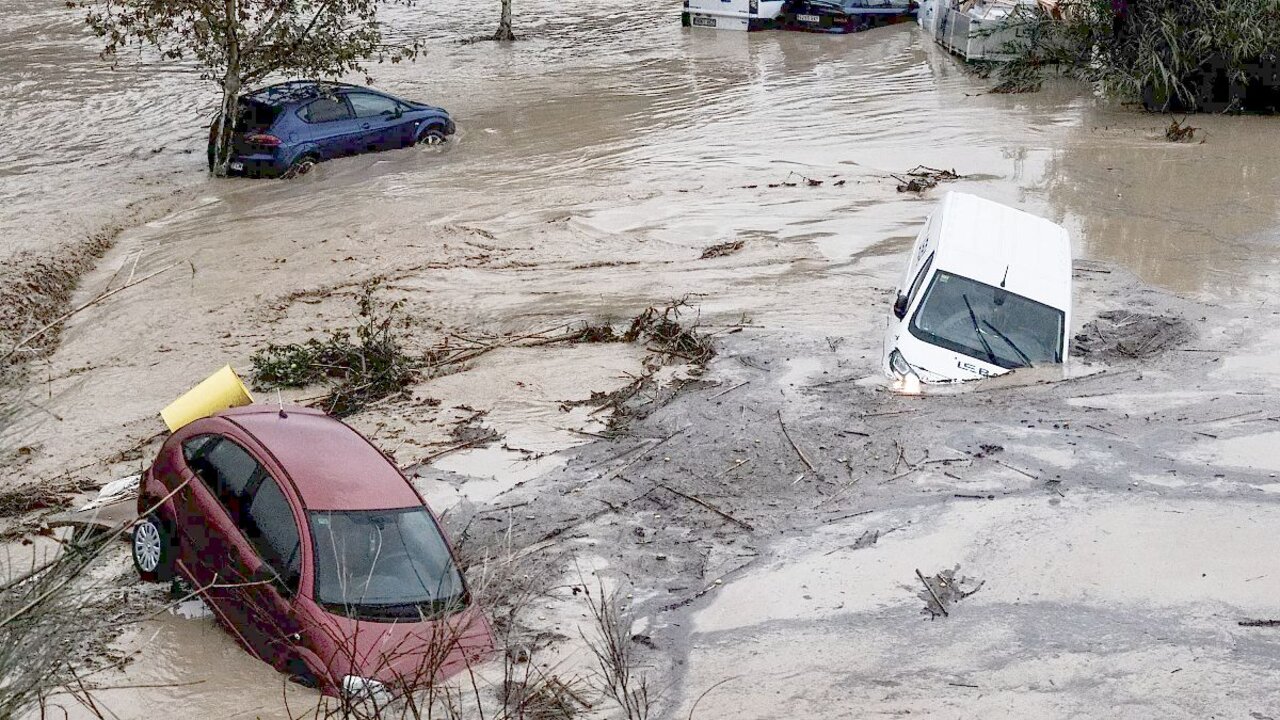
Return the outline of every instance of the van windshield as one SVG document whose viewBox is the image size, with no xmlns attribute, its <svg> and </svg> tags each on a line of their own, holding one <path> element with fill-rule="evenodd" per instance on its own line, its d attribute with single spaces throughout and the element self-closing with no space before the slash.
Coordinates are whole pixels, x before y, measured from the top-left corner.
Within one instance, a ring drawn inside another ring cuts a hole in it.
<svg viewBox="0 0 1280 720">
<path fill-rule="evenodd" d="M 911 334 L 921 340 L 1008 369 L 1062 362 L 1064 315 L 1062 311 L 1005 290 L 939 270 L 934 276 L 909 326 Z"/>
<path fill-rule="evenodd" d="M 392 510 L 327 512 L 310 512 L 310 521 L 316 556 L 315 599 L 332 612 L 364 619 L 413 620 L 459 609 L 465 602 L 463 582 L 437 524 L 424 507 Z"/>
</svg>

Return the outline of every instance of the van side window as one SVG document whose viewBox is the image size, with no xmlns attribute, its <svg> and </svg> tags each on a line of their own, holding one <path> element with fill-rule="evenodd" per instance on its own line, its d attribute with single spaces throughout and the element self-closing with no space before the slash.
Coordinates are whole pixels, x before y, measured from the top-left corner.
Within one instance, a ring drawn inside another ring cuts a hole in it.
<svg viewBox="0 0 1280 720">
<path fill-rule="evenodd" d="M 298 528 L 289 503 L 277 484 L 270 476 L 264 475 L 248 507 L 248 511 L 240 524 L 243 531 L 262 559 L 278 573 L 286 588 L 291 592 L 296 592 L 300 573 L 300 542 Z"/>
<path fill-rule="evenodd" d="M 210 436 L 209 440 L 195 451 L 188 462 L 193 471 L 198 475 L 221 502 L 235 521 L 239 522 L 246 507 L 248 491 L 255 480 L 265 473 L 260 466 L 247 451 L 231 440 L 220 436 Z"/>
<path fill-rule="evenodd" d="M 912 284 L 908 293 L 908 305 L 913 302 L 915 297 L 928 274 L 935 254 L 931 253 L 925 261 L 921 269 Z"/>
</svg>

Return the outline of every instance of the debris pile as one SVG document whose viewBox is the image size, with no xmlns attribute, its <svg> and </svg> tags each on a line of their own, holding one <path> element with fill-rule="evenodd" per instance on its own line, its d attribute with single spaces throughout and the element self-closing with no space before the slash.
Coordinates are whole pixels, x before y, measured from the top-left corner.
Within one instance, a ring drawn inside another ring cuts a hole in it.
<svg viewBox="0 0 1280 720">
<path fill-rule="evenodd" d="M 374 401 L 400 393 L 421 377 L 423 369 L 430 364 L 431 357 L 411 357 L 403 351 L 400 333 L 407 324 L 397 316 L 402 303 L 396 301 L 383 309 L 374 298 L 377 282 L 363 285 L 358 301 L 359 320 L 354 339 L 346 329 L 331 331 L 325 339 L 313 338 L 303 343 L 272 344 L 254 353 L 251 359 L 256 384 L 261 388 L 298 387 L 327 383 L 331 386 L 324 403 L 326 411 L 339 416 L 350 415 Z"/>
<path fill-rule="evenodd" d="M 1124 310 L 1101 312 L 1097 318 L 1085 324 L 1081 332 L 1075 336 L 1071 350 L 1072 356 L 1103 360 L 1120 358 L 1129 359 L 1151 357 L 1188 340 L 1193 333 L 1183 318 L 1166 315 L 1154 315 Z"/>
<path fill-rule="evenodd" d="M 917 568 L 916 575 L 925 588 L 917 596 L 926 603 L 921 613 L 929 615 L 932 620 L 939 616 L 949 617 L 949 610 L 955 603 L 976 593 L 984 585 L 985 581 L 974 582 L 972 578 L 957 575 L 960 566 L 956 564 L 955 568 L 943 570 L 931 576 L 926 577 Z"/>
</svg>

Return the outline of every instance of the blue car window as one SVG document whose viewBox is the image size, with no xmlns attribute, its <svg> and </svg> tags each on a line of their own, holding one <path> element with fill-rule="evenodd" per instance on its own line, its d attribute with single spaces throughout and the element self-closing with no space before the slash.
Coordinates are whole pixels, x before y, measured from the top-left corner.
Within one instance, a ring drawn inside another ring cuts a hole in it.
<svg viewBox="0 0 1280 720">
<path fill-rule="evenodd" d="M 370 93 L 355 92 L 347 94 L 347 97 L 357 118 L 373 117 L 385 114 L 390 115 L 397 111 L 399 104 L 395 100 Z"/>
<path fill-rule="evenodd" d="M 348 119 L 352 116 L 347 104 L 343 99 L 324 97 L 309 103 L 300 114 L 303 120 L 309 123 L 320 123 Z"/>
</svg>

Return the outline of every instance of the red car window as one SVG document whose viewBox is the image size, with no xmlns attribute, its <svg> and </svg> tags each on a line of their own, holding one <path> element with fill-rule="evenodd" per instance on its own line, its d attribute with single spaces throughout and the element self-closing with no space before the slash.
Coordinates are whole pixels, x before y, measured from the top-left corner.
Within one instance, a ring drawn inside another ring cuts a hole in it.
<svg viewBox="0 0 1280 720">
<path fill-rule="evenodd" d="M 257 462 L 244 448 L 225 437 L 211 436 L 187 460 L 192 469 L 205 483 L 228 511 L 233 520 L 240 524 L 247 509 L 249 492 L 265 473 Z"/>
<path fill-rule="evenodd" d="M 297 524 L 288 501 L 275 481 L 265 474 L 253 497 L 240 527 L 261 558 L 279 575 L 283 585 L 290 593 L 296 592 L 300 575 L 300 538 Z"/>
</svg>

